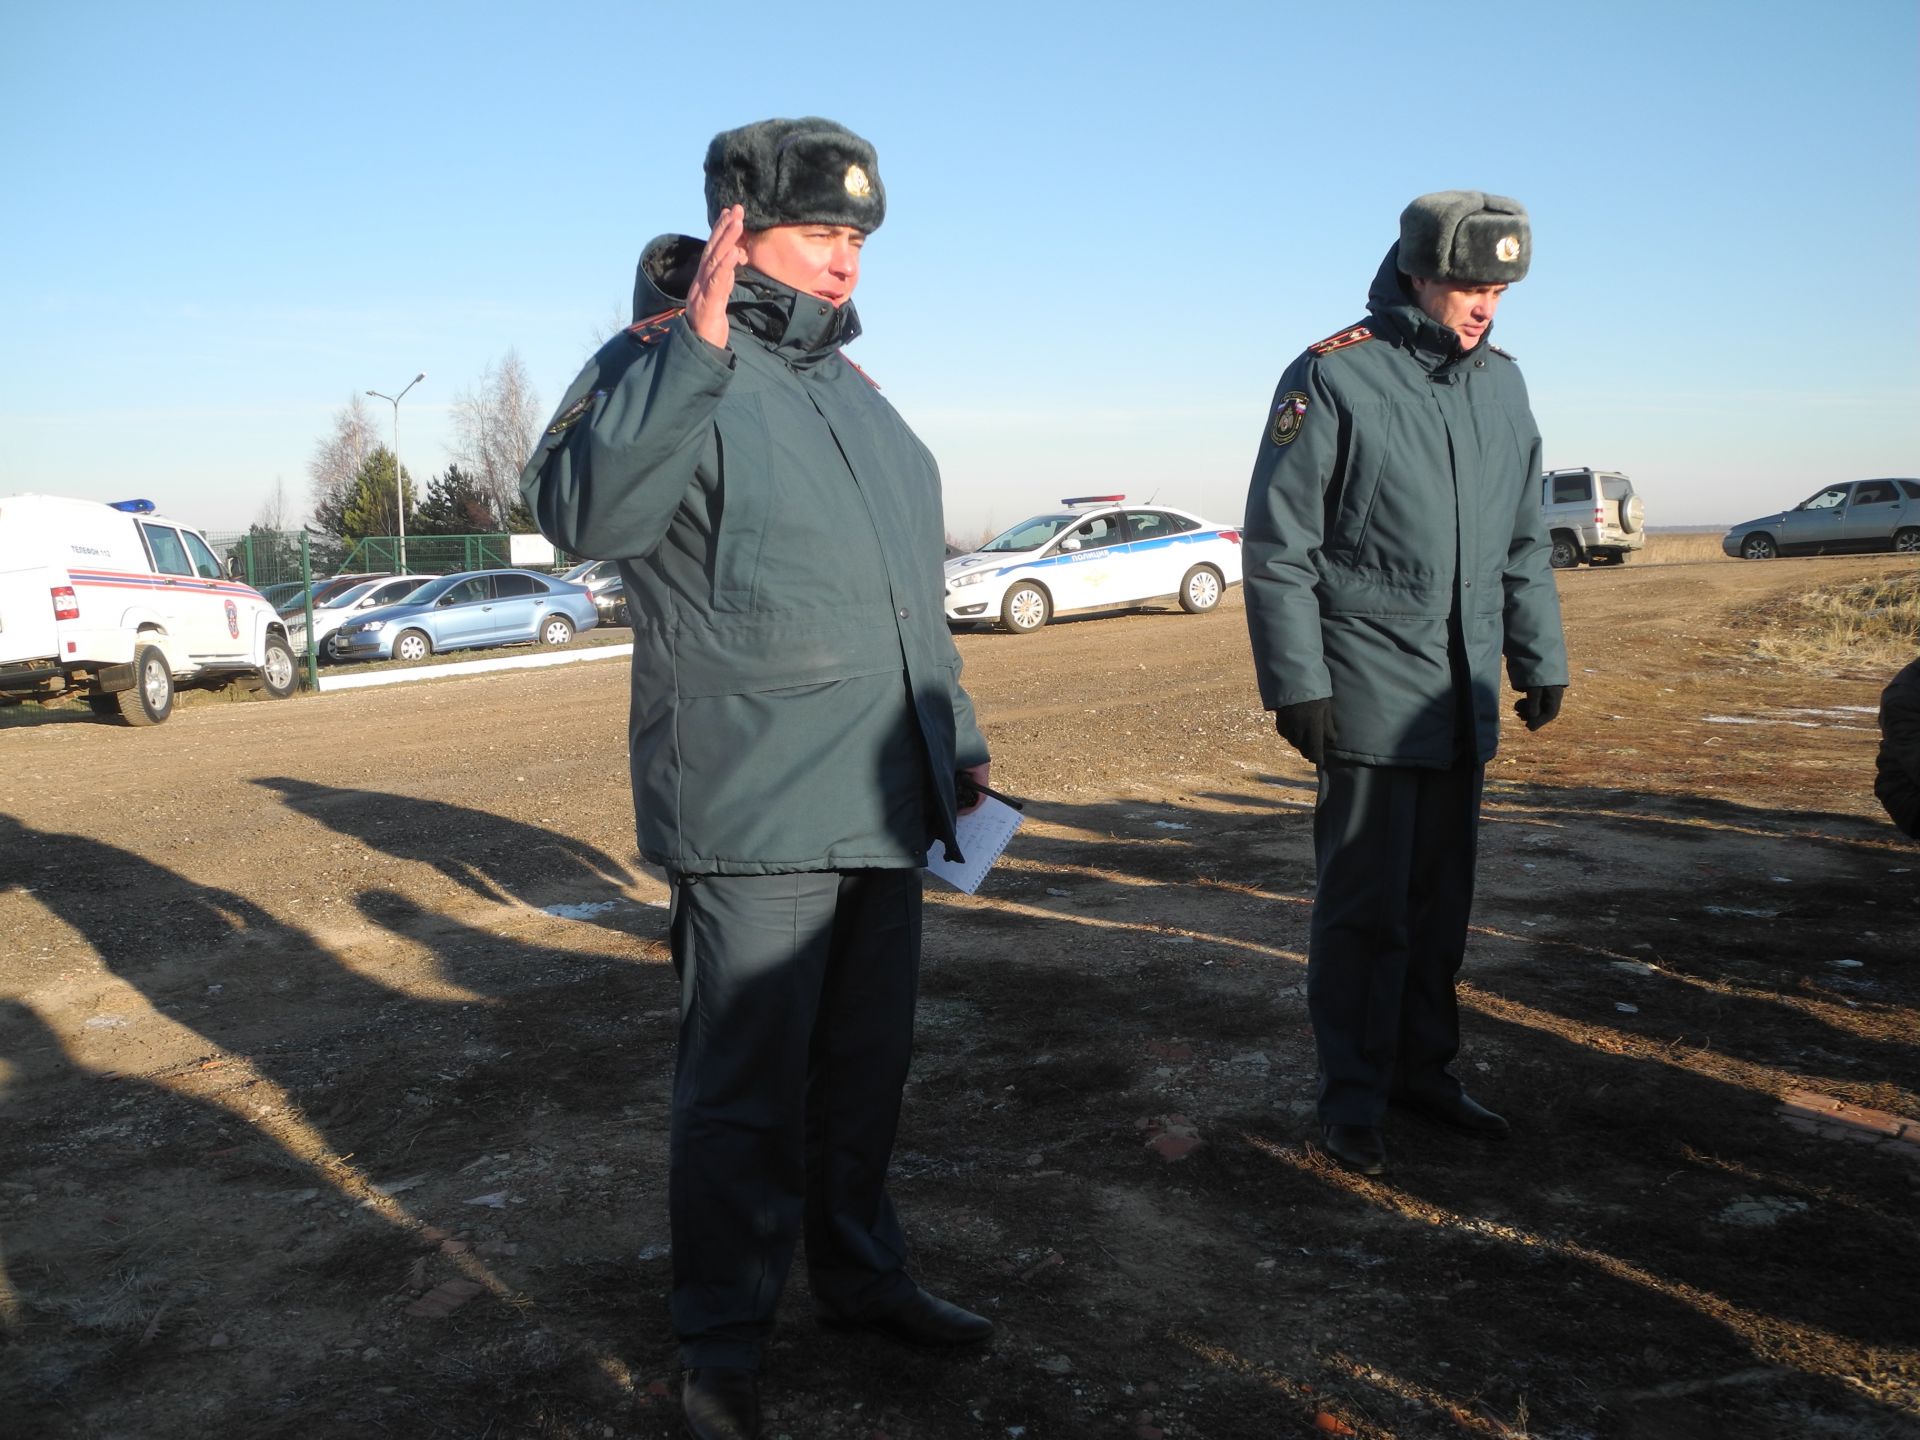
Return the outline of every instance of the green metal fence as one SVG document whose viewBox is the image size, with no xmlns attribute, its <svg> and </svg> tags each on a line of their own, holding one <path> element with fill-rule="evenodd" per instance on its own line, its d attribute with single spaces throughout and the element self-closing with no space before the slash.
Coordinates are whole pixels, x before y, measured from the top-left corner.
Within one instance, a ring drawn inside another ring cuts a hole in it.
<svg viewBox="0 0 1920 1440">
<path fill-rule="evenodd" d="M 253 586 L 278 608 L 304 600 L 308 633 L 312 632 L 312 595 L 316 581 L 342 574 L 440 574 L 510 567 L 511 537 L 505 533 L 445 536 L 369 537 L 352 542 L 318 531 L 274 531 L 256 527 L 244 532 L 214 532 L 205 536 L 231 577 Z M 317 684 L 317 657 L 310 650 L 305 660 L 310 685 Z"/>
<path fill-rule="evenodd" d="M 354 542 L 313 531 L 272 531 L 256 528 L 246 532 L 212 533 L 207 537 L 214 550 L 228 562 L 231 576 L 258 588 L 340 574 L 442 574 L 510 566 L 510 537 L 506 534 L 473 534 L 449 536 L 367 537 Z"/>
<path fill-rule="evenodd" d="M 338 566 L 341 573 L 368 572 L 445 574 L 510 566 L 510 536 L 501 533 L 446 536 L 368 537 L 357 542 Z"/>
</svg>

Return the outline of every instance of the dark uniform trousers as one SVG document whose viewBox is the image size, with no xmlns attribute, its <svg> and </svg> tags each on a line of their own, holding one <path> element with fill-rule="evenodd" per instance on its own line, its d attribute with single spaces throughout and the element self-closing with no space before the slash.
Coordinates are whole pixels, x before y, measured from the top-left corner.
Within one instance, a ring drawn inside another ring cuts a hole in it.
<svg viewBox="0 0 1920 1440">
<path fill-rule="evenodd" d="M 840 1317 L 861 1318 L 894 1308 L 911 1293 L 903 1235 L 884 1185 L 910 1060 L 922 921 L 921 874 L 916 868 L 762 875 L 674 877 L 670 946 L 683 991 L 671 1130 L 672 1313 L 683 1366 L 757 1366 L 802 1227 L 815 1305 Z"/>
<path fill-rule="evenodd" d="M 1446 1070 L 1459 1051 L 1455 978 L 1463 960 L 1473 889 L 1484 766 L 1467 760 L 1445 770 L 1329 762 L 1320 769 L 1314 828 L 1317 886 L 1311 920 L 1307 994 L 1320 1071 L 1318 1107 L 1321 1124 L 1380 1125 L 1390 1094 L 1411 1093 L 1442 1099 L 1460 1094 L 1461 1084 Z"/>
</svg>

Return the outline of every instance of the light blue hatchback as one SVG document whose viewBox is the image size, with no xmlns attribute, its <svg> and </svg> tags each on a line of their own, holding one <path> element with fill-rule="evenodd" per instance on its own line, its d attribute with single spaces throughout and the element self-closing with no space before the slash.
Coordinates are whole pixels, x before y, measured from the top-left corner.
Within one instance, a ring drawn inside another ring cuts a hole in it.
<svg viewBox="0 0 1920 1440">
<path fill-rule="evenodd" d="M 596 607 L 589 590 L 553 577 L 520 570 L 490 570 L 456 573 L 427 582 L 400 603 L 366 612 L 334 632 L 334 655 L 339 660 L 424 659 L 436 651 L 522 643 L 562 646 L 597 623 Z"/>
</svg>

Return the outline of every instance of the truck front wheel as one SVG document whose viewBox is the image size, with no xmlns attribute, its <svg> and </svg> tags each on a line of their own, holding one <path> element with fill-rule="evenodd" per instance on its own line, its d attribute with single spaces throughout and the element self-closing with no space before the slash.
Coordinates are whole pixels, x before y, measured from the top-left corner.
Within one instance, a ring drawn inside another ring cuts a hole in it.
<svg viewBox="0 0 1920 1440">
<path fill-rule="evenodd" d="M 292 695 L 297 685 L 297 668 L 289 643 L 278 635 L 269 635 L 264 644 L 263 662 L 259 673 L 267 694 L 276 699 L 284 699 Z"/>
</svg>

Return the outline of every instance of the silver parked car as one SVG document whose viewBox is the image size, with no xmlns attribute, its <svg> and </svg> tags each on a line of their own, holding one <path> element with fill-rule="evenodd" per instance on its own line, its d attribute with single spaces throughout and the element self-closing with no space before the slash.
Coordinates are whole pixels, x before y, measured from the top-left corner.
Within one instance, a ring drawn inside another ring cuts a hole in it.
<svg viewBox="0 0 1920 1440">
<path fill-rule="evenodd" d="M 1920 554 L 1920 478 L 1882 478 L 1832 484 L 1791 509 L 1734 525 L 1723 538 L 1723 553 L 1739 558 L 1766 559 L 1779 555 L 1881 551 Z"/>
<path fill-rule="evenodd" d="M 318 645 L 320 660 L 331 661 L 339 658 L 334 645 L 335 635 L 339 628 L 360 613 L 396 603 L 435 577 L 428 575 L 404 575 L 364 581 L 313 606 L 313 635 L 309 638 L 305 609 L 298 610 L 287 619 L 288 638 L 297 656 L 305 656 L 310 642 Z"/>
</svg>

